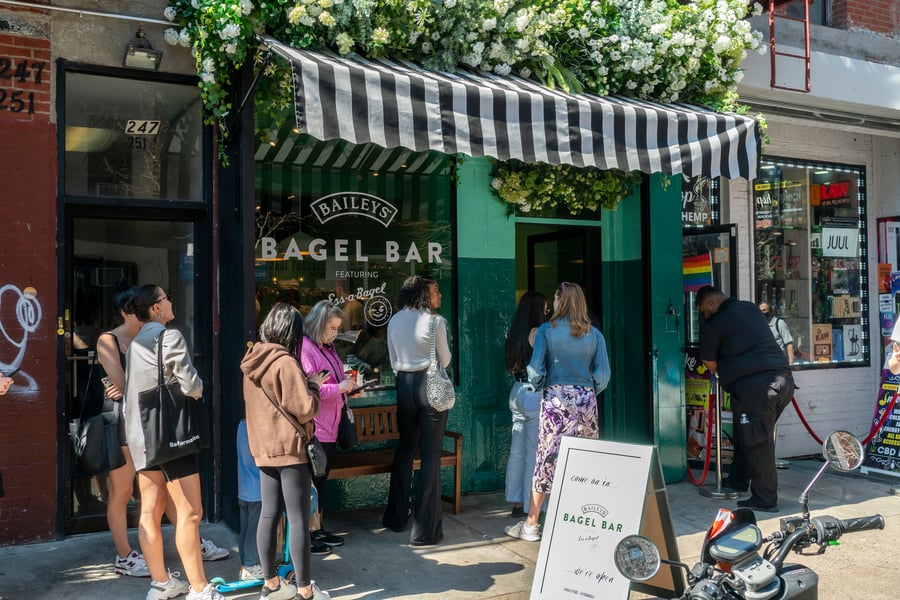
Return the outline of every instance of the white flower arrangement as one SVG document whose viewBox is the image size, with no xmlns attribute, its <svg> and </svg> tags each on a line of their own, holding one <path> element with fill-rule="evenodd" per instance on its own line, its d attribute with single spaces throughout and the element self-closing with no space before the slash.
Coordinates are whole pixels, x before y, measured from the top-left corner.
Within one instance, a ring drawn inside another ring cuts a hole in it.
<svg viewBox="0 0 900 600">
<path fill-rule="evenodd" d="M 661 102 L 688 101 L 727 111 L 737 108 L 736 84 L 743 75 L 739 66 L 747 51 L 766 52 L 761 33 L 753 31 L 745 17 L 762 13 L 762 5 L 744 0 L 695 0 L 686 4 L 673 0 L 564 0 L 535 2 L 520 0 L 214 0 L 170 0 L 163 16 L 183 28 L 177 33 L 171 29 L 164 34 L 167 44 L 189 46 L 196 60 L 207 121 L 220 124 L 220 141 L 228 137 L 224 118 L 231 110 L 228 93 L 232 74 L 252 52 L 255 32 L 263 31 L 298 48 L 327 48 L 344 55 L 359 53 L 368 56 L 393 55 L 421 60 L 428 69 L 453 70 L 461 64 L 502 75 L 514 74 L 574 93 L 615 94 Z M 584 169 L 575 177 L 569 168 L 498 163 L 495 180 L 513 179 L 492 187 L 508 204 L 536 211 L 549 204 L 564 205 L 574 212 L 592 207 L 616 205 L 609 197 L 587 201 L 578 198 L 568 182 L 578 179 L 582 188 L 608 196 L 627 192 L 630 175 Z M 270 73 L 278 72 L 284 78 L 257 92 L 257 108 L 263 112 L 289 104 L 289 72 L 269 65 Z M 541 186 L 545 197 L 531 193 L 525 203 L 518 182 L 535 180 L 522 174 L 529 172 L 568 174 L 552 177 L 554 186 Z"/>
</svg>

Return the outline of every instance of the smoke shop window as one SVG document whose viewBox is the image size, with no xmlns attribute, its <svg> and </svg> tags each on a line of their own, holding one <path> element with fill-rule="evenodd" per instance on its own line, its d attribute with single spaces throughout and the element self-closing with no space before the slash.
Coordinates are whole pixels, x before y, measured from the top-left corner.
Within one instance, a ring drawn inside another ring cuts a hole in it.
<svg viewBox="0 0 900 600">
<path fill-rule="evenodd" d="M 260 145 L 256 154 L 256 290 L 261 320 L 275 302 L 286 301 L 296 306 L 305 316 L 318 301 L 327 301 L 343 309 L 344 319 L 335 346 L 345 366 L 360 383 L 375 380 L 374 390 L 393 387 L 394 377 L 388 357 L 386 337 L 388 320 L 397 310 L 396 299 L 405 278 L 424 272 L 437 280 L 443 298 L 438 312 L 454 324 L 453 252 L 451 222 L 453 159 L 440 153 L 417 153 L 404 149 L 383 149 L 373 145 L 354 145 L 341 140 L 319 141 L 307 136 L 299 136 L 288 129 Z"/>
<path fill-rule="evenodd" d="M 768 305 L 770 322 L 773 332 L 786 328 L 793 339 L 794 367 L 799 368 L 817 368 L 839 366 L 869 366 L 865 167 L 769 157 L 763 161 L 759 178 L 753 181 L 755 226 L 754 235 L 757 303 Z"/>
</svg>

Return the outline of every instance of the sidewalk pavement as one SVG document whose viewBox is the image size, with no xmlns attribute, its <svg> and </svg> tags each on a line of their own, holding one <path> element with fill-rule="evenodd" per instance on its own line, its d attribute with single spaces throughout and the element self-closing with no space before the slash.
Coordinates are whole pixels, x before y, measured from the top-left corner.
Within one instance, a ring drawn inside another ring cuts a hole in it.
<svg viewBox="0 0 900 600">
<path fill-rule="evenodd" d="M 379 509 L 368 509 L 326 515 L 327 529 L 345 536 L 346 543 L 327 557 L 312 556 L 313 578 L 337 600 L 423 599 L 486 599 L 521 600 L 529 597 L 539 544 L 506 537 L 504 527 L 514 523 L 502 493 L 465 495 L 461 514 L 444 513 L 444 542 L 432 547 L 409 547 L 408 534 L 382 529 Z M 795 558 L 820 574 L 819 599 L 884 600 L 896 597 L 900 588 L 900 572 L 894 560 L 900 525 L 900 497 L 890 493 L 900 480 L 856 473 L 845 474 L 829 469 L 809 496 L 812 516 L 826 514 L 841 518 L 879 513 L 885 517 L 886 529 L 848 535 L 823 555 Z M 61 598 L 75 600 L 144 599 L 150 580 L 115 575 L 112 564 L 114 552 L 109 534 L 105 532 L 72 536 L 62 541 L 0 548 L 0 596 L 4 600 L 34 600 Z M 702 538 L 720 506 L 734 507 L 734 501 L 706 498 L 687 480 L 666 487 L 681 559 L 692 565 L 697 559 Z M 779 514 L 758 514 L 764 536 L 778 529 L 778 518 L 799 513 L 798 497 L 822 463 L 813 459 L 791 461 L 789 469 L 779 471 Z M 236 578 L 240 566 L 236 548 L 237 534 L 223 523 L 202 524 L 202 534 L 232 551 L 229 559 L 205 564 L 208 577 Z M 180 571 L 171 526 L 165 526 L 166 554 L 172 571 Z M 227 595 L 236 599 L 258 598 L 258 589 Z M 631 600 L 651 598 L 632 591 Z M 136 532 L 130 532 L 137 548 Z"/>
</svg>

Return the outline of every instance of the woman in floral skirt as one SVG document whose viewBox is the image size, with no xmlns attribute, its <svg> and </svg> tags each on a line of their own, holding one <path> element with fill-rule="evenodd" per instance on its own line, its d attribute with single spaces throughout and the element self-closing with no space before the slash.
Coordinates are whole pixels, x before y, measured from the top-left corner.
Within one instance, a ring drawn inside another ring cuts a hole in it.
<svg viewBox="0 0 900 600">
<path fill-rule="evenodd" d="M 541 537 L 539 520 L 540 508 L 551 489 L 562 436 L 597 439 L 599 434 L 597 397 L 607 386 L 610 376 L 610 369 L 605 341 L 599 330 L 592 326 L 584 294 L 581 287 L 574 283 L 562 282 L 555 292 L 553 305 L 554 313 L 548 322 L 540 326 L 535 337 L 534 350 L 527 371 L 529 382 L 543 390 L 539 421 L 539 435 L 530 505 L 526 519 L 505 529 L 509 536 L 529 541 L 539 541 Z"/>
</svg>

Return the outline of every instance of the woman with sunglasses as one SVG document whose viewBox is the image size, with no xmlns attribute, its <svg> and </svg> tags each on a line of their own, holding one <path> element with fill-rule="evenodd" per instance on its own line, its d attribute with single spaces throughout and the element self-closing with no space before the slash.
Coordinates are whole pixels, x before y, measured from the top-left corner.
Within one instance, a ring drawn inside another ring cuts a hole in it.
<svg viewBox="0 0 900 600">
<path fill-rule="evenodd" d="M 153 467 L 147 467 L 145 449 L 146 441 L 141 421 L 139 395 L 142 391 L 154 388 L 158 383 L 158 341 L 162 335 L 162 359 L 164 379 L 168 382 L 177 381 L 184 395 L 199 402 L 202 397 L 203 383 L 192 362 L 185 338 L 178 330 L 166 330 L 166 324 L 175 318 L 171 297 L 160 286 L 149 284 L 139 288 L 133 296 L 134 313 L 143 325 L 127 349 L 125 380 L 125 425 L 127 444 L 137 473 L 141 497 L 141 511 L 139 523 L 139 542 L 151 579 L 147 600 L 167 600 L 187 593 L 187 600 L 225 600 L 213 584 L 209 583 L 204 570 L 199 531 L 202 509 L 198 454 L 193 454 Z M 163 550 L 161 520 L 168 500 L 176 507 L 175 541 L 188 581 L 183 581 L 167 570 Z"/>
<path fill-rule="evenodd" d="M 509 536 L 529 541 L 538 541 L 542 538 L 539 521 L 540 509 L 551 489 L 562 436 L 597 439 L 599 435 L 597 396 L 606 388 L 611 374 L 605 341 L 599 330 L 592 325 L 584 294 L 579 284 L 564 282 L 556 289 L 553 304 L 553 314 L 548 322 L 541 325 L 536 332 L 532 357 L 526 369 L 530 383 L 543 389 L 539 420 L 539 435 L 529 510 L 526 519 L 504 529 Z"/>
</svg>

